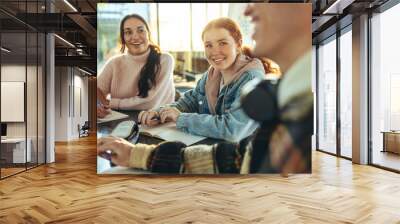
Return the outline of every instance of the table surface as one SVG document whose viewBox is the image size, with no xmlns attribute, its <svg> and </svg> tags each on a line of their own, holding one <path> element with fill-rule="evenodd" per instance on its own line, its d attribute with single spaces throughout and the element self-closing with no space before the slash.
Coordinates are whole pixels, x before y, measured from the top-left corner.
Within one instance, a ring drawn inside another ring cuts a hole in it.
<svg viewBox="0 0 400 224">
<path fill-rule="evenodd" d="M 109 161 L 98 156 L 97 159 L 97 173 L 100 174 L 151 174 L 151 172 L 142 170 L 122 167 L 111 167 Z M 124 119 L 116 120 L 97 124 L 97 136 L 106 136 L 121 122 L 127 120 L 132 120 L 137 121 L 138 115 L 140 111 L 134 111 L 116 110 L 119 112 L 129 115 L 129 117 Z M 138 142 L 145 144 L 157 144 L 165 140 L 145 135 L 139 134 L 139 138 Z M 211 138 L 207 138 L 195 144 L 195 145 L 204 144 L 209 145 L 217 143 L 222 141 L 222 140 Z"/>
</svg>

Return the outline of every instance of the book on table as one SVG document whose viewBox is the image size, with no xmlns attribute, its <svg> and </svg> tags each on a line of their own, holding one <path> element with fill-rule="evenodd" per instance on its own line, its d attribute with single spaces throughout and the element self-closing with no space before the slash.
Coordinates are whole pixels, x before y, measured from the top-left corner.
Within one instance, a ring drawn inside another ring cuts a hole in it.
<svg viewBox="0 0 400 224">
<path fill-rule="evenodd" d="M 179 141 L 184 143 L 187 145 L 191 145 L 203 140 L 207 138 L 203 136 L 194 135 L 178 130 L 175 123 L 171 122 L 167 123 L 161 124 L 153 127 L 142 125 L 141 125 L 139 129 L 141 134 L 142 134 L 162 139 L 162 140 L 171 141 Z"/>
</svg>

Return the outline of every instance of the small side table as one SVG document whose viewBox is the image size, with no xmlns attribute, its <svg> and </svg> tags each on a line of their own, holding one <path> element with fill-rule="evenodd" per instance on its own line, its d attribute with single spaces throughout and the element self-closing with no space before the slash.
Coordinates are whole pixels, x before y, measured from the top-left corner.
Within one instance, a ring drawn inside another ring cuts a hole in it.
<svg viewBox="0 0 400 224">
<path fill-rule="evenodd" d="M 383 133 L 383 151 L 381 152 L 390 152 L 398 154 L 400 154 L 400 131 L 384 131 L 380 132 Z"/>
</svg>

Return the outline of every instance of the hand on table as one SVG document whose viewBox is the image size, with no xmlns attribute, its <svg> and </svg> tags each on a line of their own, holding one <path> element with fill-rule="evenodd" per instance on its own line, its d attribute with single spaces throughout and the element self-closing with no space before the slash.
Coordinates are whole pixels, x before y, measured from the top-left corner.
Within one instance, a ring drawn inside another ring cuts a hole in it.
<svg viewBox="0 0 400 224">
<path fill-rule="evenodd" d="M 161 123 L 170 122 L 176 122 L 178 118 L 181 113 L 177 108 L 173 107 L 166 107 L 162 109 L 161 108 L 159 115 L 160 113 L 160 119 Z"/>
<path fill-rule="evenodd" d="M 97 108 L 97 117 L 99 118 L 103 118 L 109 114 L 111 113 L 110 107 L 106 105 L 98 105 Z"/>
<path fill-rule="evenodd" d="M 111 153 L 111 162 L 119 166 L 129 167 L 129 161 L 131 154 L 131 153 L 135 146 L 127 141 L 121 138 L 111 136 L 107 137 L 99 138 L 97 142 L 97 154 L 102 157 L 106 159 L 110 159 L 109 156 Z"/>
<path fill-rule="evenodd" d="M 179 110 L 174 107 L 165 107 L 160 110 L 160 112 L 155 111 L 151 110 L 147 111 L 141 111 L 138 116 L 138 122 L 145 125 L 150 126 L 155 126 L 161 123 L 172 122 L 176 122 L 178 117 L 181 113 Z"/>
<path fill-rule="evenodd" d="M 147 111 L 141 111 L 138 116 L 138 122 L 141 124 L 149 126 L 155 126 L 159 124 L 160 124 L 160 122 L 159 117 L 160 117 L 158 112 L 156 111 L 151 110 Z"/>
<path fill-rule="evenodd" d="M 99 118 L 103 118 L 110 113 L 111 113 L 110 108 L 110 102 L 99 88 L 97 88 L 97 102 L 98 100 L 97 107 L 97 117 Z"/>
</svg>

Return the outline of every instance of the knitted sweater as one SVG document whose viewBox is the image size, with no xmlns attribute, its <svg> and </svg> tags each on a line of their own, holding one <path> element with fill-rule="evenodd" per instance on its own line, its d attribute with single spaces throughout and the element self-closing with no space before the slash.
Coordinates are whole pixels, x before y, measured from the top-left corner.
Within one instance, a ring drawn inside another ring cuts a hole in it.
<svg viewBox="0 0 400 224">
<path fill-rule="evenodd" d="M 111 94 L 111 99 L 110 104 L 112 109 L 129 110 L 149 110 L 173 102 L 175 95 L 175 89 L 173 81 L 173 75 L 174 61 L 171 55 L 166 53 L 161 54 L 160 62 L 161 66 L 159 72 L 156 76 L 156 85 L 150 89 L 146 98 L 138 97 L 139 90 L 138 86 L 140 71 L 145 64 L 150 53 L 150 49 L 142 55 L 133 55 L 129 53 L 125 53 L 111 58 L 105 65 L 99 75 L 97 81 L 98 88 L 106 95 Z"/>
</svg>

